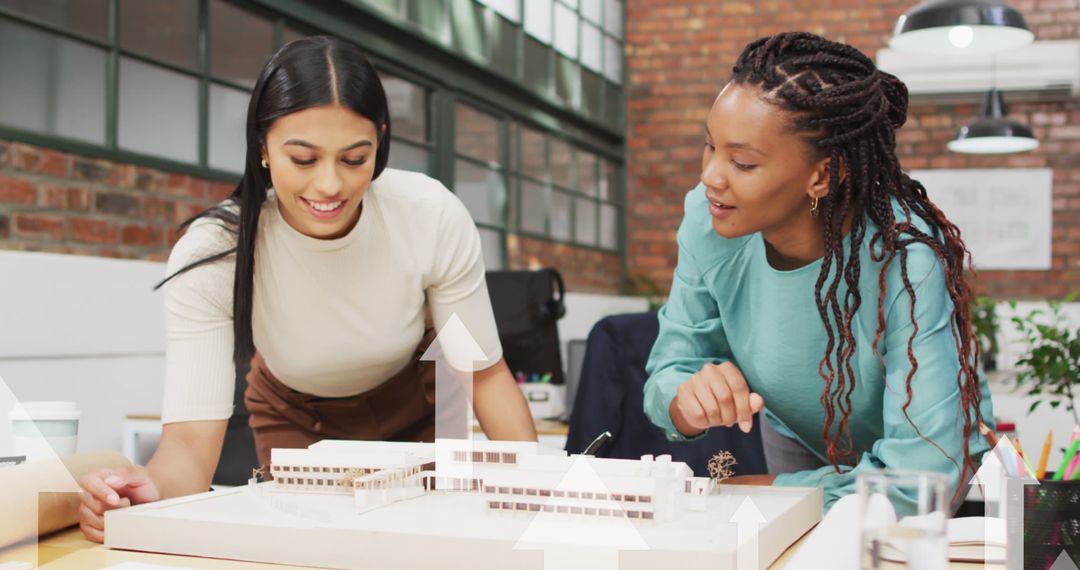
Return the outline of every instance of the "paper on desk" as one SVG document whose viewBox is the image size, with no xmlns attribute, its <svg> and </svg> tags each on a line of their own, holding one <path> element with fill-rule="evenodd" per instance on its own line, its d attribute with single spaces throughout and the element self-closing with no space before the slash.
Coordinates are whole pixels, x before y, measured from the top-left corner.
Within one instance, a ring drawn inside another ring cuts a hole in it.
<svg viewBox="0 0 1080 570">
<path fill-rule="evenodd" d="M 830 568 L 837 570 L 856 570 L 860 568 L 859 559 L 860 535 L 859 528 L 858 495 L 849 495 L 835 502 L 832 508 L 790 560 L 785 570 L 815 569 L 820 567 L 820 560 L 830 560 Z M 954 561 L 975 561 L 1000 562 L 1004 558 L 1005 525 L 1003 520 L 980 517 L 966 517 L 946 521 L 946 530 L 949 547 L 949 558 Z M 892 517 L 892 524 L 896 524 L 895 517 L 887 500 L 871 507 L 872 517 Z M 920 521 L 928 521 L 938 514 L 921 517 L 907 517 L 902 524 L 918 526 Z"/>
<path fill-rule="evenodd" d="M 1007 528 L 1005 520 L 1000 518 L 986 517 L 963 517 L 949 520 L 947 526 L 947 538 L 950 545 L 965 544 L 985 544 L 1004 547 L 1006 543 Z"/>
<path fill-rule="evenodd" d="M 859 528 L 859 499 L 857 495 L 852 494 L 838 500 L 791 559 L 784 570 L 820 569 L 822 560 L 830 560 L 829 567 L 834 570 L 856 570 L 860 569 L 859 558 L 860 533 Z M 888 500 L 879 496 L 880 501 L 872 501 L 869 515 L 876 519 L 886 519 L 890 517 L 895 525 L 895 515 Z"/>
</svg>

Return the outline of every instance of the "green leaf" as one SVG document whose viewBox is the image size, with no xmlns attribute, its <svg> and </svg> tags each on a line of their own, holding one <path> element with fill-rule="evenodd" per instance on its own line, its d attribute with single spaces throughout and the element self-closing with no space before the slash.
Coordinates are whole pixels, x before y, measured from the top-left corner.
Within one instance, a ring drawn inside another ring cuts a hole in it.
<svg viewBox="0 0 1080 570">
<path fill-rule="evenodd" d="M 1035 411 L 1039 406 L 1042 402 L 1042 400 L 1035 400 L 1031 405 L 1029 408 L 1028 413 L 1029 415 Z"/>
</svg>

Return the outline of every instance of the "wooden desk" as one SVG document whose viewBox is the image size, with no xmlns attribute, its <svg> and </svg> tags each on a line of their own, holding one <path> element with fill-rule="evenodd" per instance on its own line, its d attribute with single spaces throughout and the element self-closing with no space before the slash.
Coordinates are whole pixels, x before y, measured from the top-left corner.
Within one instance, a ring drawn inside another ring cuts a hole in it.
<svg viewBox="0 0 1080 570">
<path fill-rule="evenodd" d="M 42 538 L 37 546 L 39 570 L 98 570 L 126 562 L 131 562 L 207 570 L 266 570 L 266 564 L 148 553 L 112 550 L 86 540 L 77 526 Z M 33 553 L 34 545 L 25 545 L 20 547 L 0 551 L 0 563 L 15 561 L 30 561 Z M 273 570 L 317 570 L 308 567 L 273 565 Z"/>
<path fill-rule="evenodd" d="M 266 564 L 260 564 L 191 557 L 112 550 L 86 540 L 77 527 L 43 537 L 36 547 L 41 570 L 98 570 L 125 562 L 132 562 L 208 570 L 254 570 L 267 568 Z M 0 551 L 0 563 L 12 561 L 29 561 L 33 555 L 34 544 Z M 769 568 L 775 570 L 783 569 L 810 533 L 807 533 L 783 553 Z M 972 563 L 951 563 L 948 568 L 959 570 L 977 569 L 1004 570 L 1004 565 L 985 565 Z M 273 570 L 317 570 L 309 567 L 274 565 Z M 903 568 L 899 565 L 891 564 L 883 568 Z"/>
</svg>

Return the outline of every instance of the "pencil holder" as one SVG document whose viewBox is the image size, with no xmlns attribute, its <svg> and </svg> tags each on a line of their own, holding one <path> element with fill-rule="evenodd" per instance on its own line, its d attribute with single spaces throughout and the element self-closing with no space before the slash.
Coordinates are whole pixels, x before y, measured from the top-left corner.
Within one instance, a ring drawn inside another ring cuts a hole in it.
<svg viewBox="0 0 1080 570">
<path fill-rule="evenodd" d="M 1063 481 L 1041 480 L 1038 485 L 1028 485 L 1024 491 L 1024 568 L 1045 570 L 1051 567 L 1064 550 L 1076 565 L 1080 565 L 1080 481 Z"/>
</svg>

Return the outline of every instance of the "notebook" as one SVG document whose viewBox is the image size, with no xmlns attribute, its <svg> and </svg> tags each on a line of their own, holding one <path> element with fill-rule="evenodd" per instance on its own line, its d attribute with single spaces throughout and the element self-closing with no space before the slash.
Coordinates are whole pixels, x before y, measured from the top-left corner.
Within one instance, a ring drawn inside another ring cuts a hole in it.
<svg viewBox="0 0 1080 570">
<path fill-rule="evenodd" d="M 816 568 L 820 566 L 820 560 L 832 560 L 834 570 L 857 570 L 859 566 L 859 549 L 860 533 L 852 532 L 859 520 L 857 496 L 849 495 L 837 501 L 792 558 L 786 569 Z M 957 562 L 1005 563 L 1006 526 L 1004 519 L 988 517 L 964 517 L 946 520 L 946 531 L 949 560 Z M 895 562 L 905 562 L 901 556 L 888 556 L 883 552 L 881 558 Z M 908 517 L 904 522 L 917 525 L 919 517 Z M 895 554 L 897 549 L 888 549 Z"/>
</svg>

